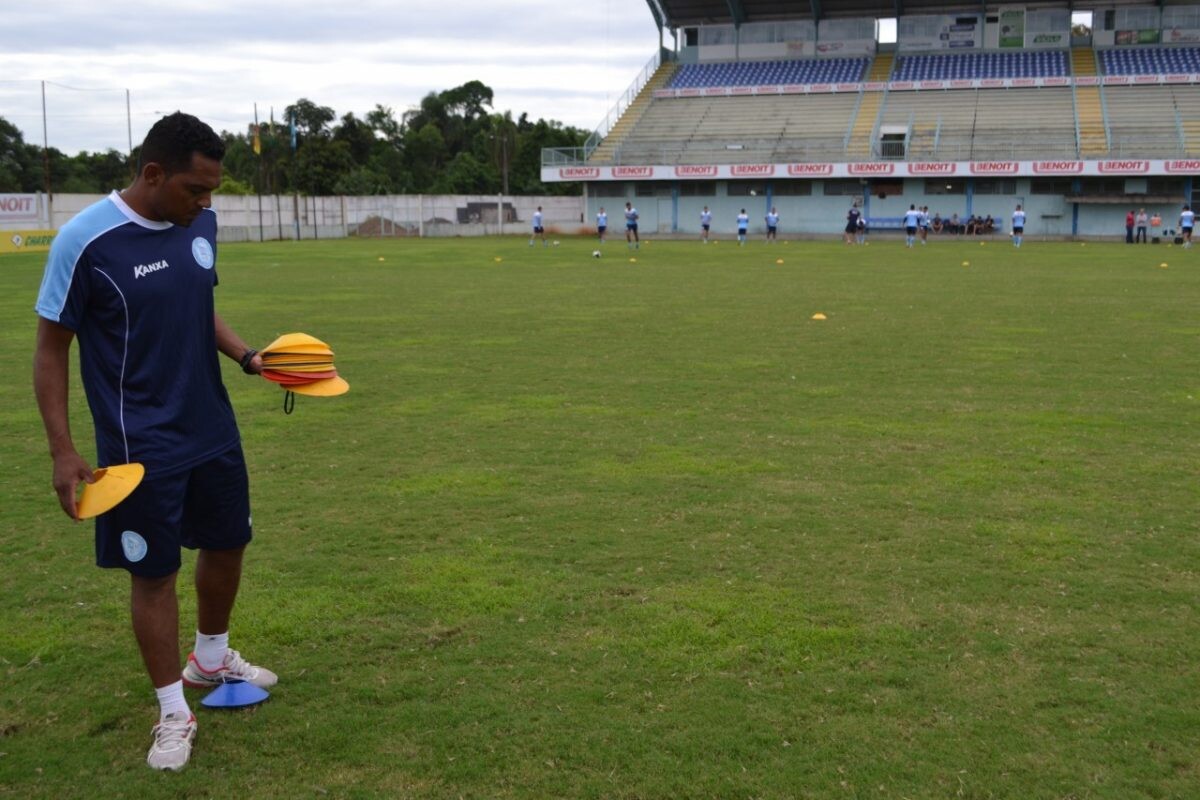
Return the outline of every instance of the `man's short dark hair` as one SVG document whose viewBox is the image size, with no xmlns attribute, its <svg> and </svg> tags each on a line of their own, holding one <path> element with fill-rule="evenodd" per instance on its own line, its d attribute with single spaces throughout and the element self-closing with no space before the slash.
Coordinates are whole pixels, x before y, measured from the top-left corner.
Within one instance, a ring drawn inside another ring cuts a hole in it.
<svg viewBox="0 0 1200 800">
<path fill-rule="evenodd" d="M 140 172 L 147 163 L 159 163 L 169 175 L 189 169 L 194 152 L 218 161 L 223 158 L 225 151 L 224 143 L 211 127 L 194 116 L 181 112 L 176 112 L 162 118 L 151 127 L 140 149 L 138 168 Z"/>
</svg>

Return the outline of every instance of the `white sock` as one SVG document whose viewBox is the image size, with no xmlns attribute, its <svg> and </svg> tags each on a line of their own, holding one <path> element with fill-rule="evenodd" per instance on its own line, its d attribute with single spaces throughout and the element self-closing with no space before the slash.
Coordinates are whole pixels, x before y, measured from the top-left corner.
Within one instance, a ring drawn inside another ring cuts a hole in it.
<svg viewBox="0 0 1200 800">
<path fill-rule="evenodd" d="M 160 721 L 164 720 L 170 714 L 180 712 L 186 717 L 191 715 L 190 709 L 184 697 L 183 682 L 180 680 L 167 686 L 155 689 L 160 708 Z"/>
<path fill-rule="evenodd" d="M 222 667 L 228 648 L 229 636 L 228 632 L 213 635 L 203 634 L 197 630 L 193 653 L 200 666 L 209 672 Z"/>
</svg>

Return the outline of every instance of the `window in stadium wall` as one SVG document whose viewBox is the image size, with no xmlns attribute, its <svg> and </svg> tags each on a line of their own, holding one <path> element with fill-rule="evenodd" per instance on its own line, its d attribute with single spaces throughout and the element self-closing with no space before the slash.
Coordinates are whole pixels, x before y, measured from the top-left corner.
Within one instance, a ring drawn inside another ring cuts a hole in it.
<svg viewBox="0 0 1200 800">
<path fill-rule="evenodd" d="M 826 196 L 861 196 L 867 189 L 866 185 L 858 179 L 831 179 L 823 181 L 823 194 Z"/>
<path fill-rule="evenodd" d="M 1154 196 L 1173 197 L 1182 199 L 1184 196 L 1185 184 L 1183 179 L 1179 178 L 1161 176 L 1147 177 L 1147 183 L 1146 194 Z"/>
<path fill-rule="evenodd" d="M 614 182 L 598 182 L 588 184 L 588 192 L 592 197 L 603 198 L 615 198 L 625 197 L 627 193 L 625 183 L 618 181 Z"/>
<path fill-rule="evenodd" d="M 736 197 L 758 195 L 765 195 L 766 191 L 766 186 L 764 181 L 734 181 L 730 180 L 727 185 L 727 196 Z"/>
<path fill-rule="evenodd" d="M 780 180 L 772 182 L 772 192 L 774 196 L 808 196 L 812 194 L 812 181 L 808 180 Z"/>
<path fill-rule="evenodd" d="M 695 196 L 708 197 L 715 196 L 716 190 L 716 181 L 681 181 L 679 184 L 679 195 L 682 197 L 691 197 Z"/>
<path fill-rule="evenodd" d="M 1016 195 L 1016 179 L 975 179 L 973 194 L 988 195 Z"/>
<path fill-rule="evenodd" d="M 1034 195 L 1063 195 L 1070 194 L 1073 190 L 1073 179 L 1069 178 L 1033 178 L 1030 182 L 1030 192 Z"/>
<path fill-rule="evenodd" d="M 960 195 L 965 194 L 965 181 L 961 179 L 929 178 L 924 180 L 924 186 L 925 194 L 930 195 Z"/>
<path fill-rule="evenodd" d="M 1102 196 L 1121 195 L 1125 194 L 1125 178 L 1119 177 L 1117 178 L 1086 178 L 1081 180 L 1080 196 Z"/>
<path fill-rule="evenodd" d="M 659 182 L 640 182 L 636 184 L 636 197 L 672 197 L 673 190 L 672 184 Z"/>
</svg>

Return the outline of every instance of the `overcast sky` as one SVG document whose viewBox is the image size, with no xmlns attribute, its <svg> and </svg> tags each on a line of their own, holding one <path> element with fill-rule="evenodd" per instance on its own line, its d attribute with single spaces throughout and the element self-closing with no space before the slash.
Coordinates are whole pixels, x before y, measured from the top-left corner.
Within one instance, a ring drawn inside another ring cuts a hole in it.
<svg viewBox="0 0 1200 800">
<path fill-rule="evenodd" d="M 256 101 L 262 121 L 302 97 L 344 113 L 366 114 L 376 103 L 392 107 L 398 116 L 428 94 L 478 79 L 495 90 L 495 110 L 554 119 L 589 130 L 594 128 L 655 52 L 659 35 L 645 0 L 457 0 L 446 2 L 359 0 L 350 3 L 304 0 L 209 0 L 205 3 L 133 2 L 126 0 L 32 0 L 8 5 L 0 33 L 0 116 L 20 127 L 27 142 L 43 143 L 41 81 L 46 81 L 48 144 L 65 152 L 128 150 L 125 90 L 130 90 L 133 143 L 137 144 L 159 115 L 178 109 L 196 114 L 219 130 L 242 130 L 252 119 Z"/>
</svg>

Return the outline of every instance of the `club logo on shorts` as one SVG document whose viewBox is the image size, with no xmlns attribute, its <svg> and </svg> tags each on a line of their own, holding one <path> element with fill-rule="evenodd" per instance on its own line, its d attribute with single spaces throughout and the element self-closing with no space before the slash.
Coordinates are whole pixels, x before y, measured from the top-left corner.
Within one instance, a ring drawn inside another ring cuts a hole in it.
<svg viewBox="0 0 1200 800">
<path fill-rule="evenodd" d="M 197 263 L 204 269 L 211 269 L 214 264 L 214 253 L 211 245 L 207 240 L 202 237 L 196 237 L 192 243 L 192 254 Z"/>
<path fill-rule="evenodd" d="M 126 530 L 121 534 L 121 542 L 123 551 L 127 560 L 131 562 L 137 562 L 141 560 L 146 556 L 148 549 L 147 544 L 143 537 L 134 531 Z"/>
</svg>

